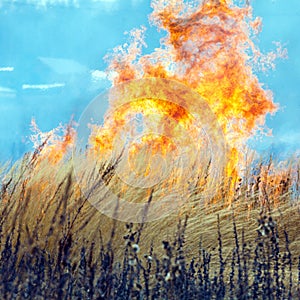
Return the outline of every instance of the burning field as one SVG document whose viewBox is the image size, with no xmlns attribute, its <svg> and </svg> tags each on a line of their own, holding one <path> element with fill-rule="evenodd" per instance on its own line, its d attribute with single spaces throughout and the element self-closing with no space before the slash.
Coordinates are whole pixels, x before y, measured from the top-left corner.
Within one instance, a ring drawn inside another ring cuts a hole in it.
<svg viewBox="0 0 300 300">
<path fill-rule="evenodd" d="M 273 101 L 272 92 L 264 89 L 256 74 L 258 70 L 273 68 L 275 59 L 286 57 L 286 51 L 278 43 L 276 51 L 266 54 L 261 53 L 254 41 L 261 28 L 261 19 L 252 17 L 252 8 L 248 2 L 239 5 L 230 0 L 185 1 L 181 0 L 152 0 L 153 11 L 149 17 L 150 23 L 166 33 L 159 47 L 149 54 L 143 55 L 145 28 L 135 29 L 130 32 L 130 40 L 105 57 L 108 63 L 107 74 L 112 84 L 111 89 L 94 99 L 86 108 L 79 120 L 45 133 L 32 121 L 34 152 L 27 154 L 11 168 L 2 167 L 0 235 L 0 293 L 6 299 L 267 299 L 295 299 L 300 296 L 300 240 L 299 233 L 300 161 L 296 156 L 287 161 L 276 161 L 272 157 L 262 158 L 246 146 L 247 140 L 257 134 L 272 134 L 265 124 L 266 115 L 275 113 L 280 106 Z M 99 108 L 104 100 L 110 103 L 102 123 Z"/>
</svg>

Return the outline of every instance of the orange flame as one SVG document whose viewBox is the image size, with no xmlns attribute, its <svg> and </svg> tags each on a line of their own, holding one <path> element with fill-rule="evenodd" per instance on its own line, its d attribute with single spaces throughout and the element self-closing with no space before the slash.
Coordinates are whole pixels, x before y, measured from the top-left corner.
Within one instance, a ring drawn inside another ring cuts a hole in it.
<svg viewBox="0 0 300 300">
<path fill-rule="evenodd" d="M 191 121 L 191 117 L 184 108 L 171 102 L 159 100 L 160 99 L 140 99 L 126 104 L 119 107 L 117 111 L 112 113 L 112 114 L 102 128 L 95 125 L 90 125 L 92 133 L 89 139 L 89 142 L 91 146 L 91 152 L 103 154 L 108 151 L 112 151 L 114 148 L 113 143 L 118 133 L 122 130 L 124 130 L 124 125 L 126 124 L 126 120 L 130 120 L 132 116 L 138 113 L 142 113 L 144 117 L 155 118 L 153 115 L 155 112 L 160 113 L 176 121 L 176 127 L 189 125 Z M 164 122 L 164 118 L 160 120 L 155 120 L 157 124 L 161 124 L 164 128 L 169 137 L 172 136 L 176 136 L 176 128 L 173 126 L 168 126 L 167 122 Z M 159 147 L 166 153 L 168 146 L 164 150 L 163 144 L 168 145 L 167 141 L 162 136 L 160 139 L 162 146 L 157 145 L 154 147 Z M 154 137 L 148 136 L 142 139 L 144 143 L 152 143 Z M 132 127 L 127 129 L 132 131 Z M 157 138 L 155 143 L 157 144 Z M 131 135 L 134 136 L 133 132 Z"/>
<path fill-rule="evenodd" d="M 161 42 L 161 47 L 148 55 L 141 55 L 144 44 L 144 28 L 131 31 L 131 44 L 116 48 L 113 54 L 106 57 L 110 64 L 108 70 L 116 75 L 112 83 L 117 84 L 130 80 L 148 77 L 153 77 L 174 79 L 185 84 L 199 93 L 202 98 L 206 100 L 215 114 L 222 129 L 229 145 L 232 149 L 230 154 L 231 160 L 228 165 L 227 176 L 234 176 L 236 172 L 236 167 L 240 159 L 239 146 L 258 130 L 263 130 L 267 113 L 274 113 L 278 107 L 273 101 L 271 92 L 264 90 L 253 69 L 260 64 L 264 69 L 267 65 L 273 67 L 273 60 L 279 56 L 283 57 L 287 53 L 279 47 L 276 53 L 262 54 L 253 42 L 252 37 L 260 31 L 262 21 L 258 18 L 253 20 L 251 6 L 240 7 L 227 0 L 207 0 L 199 2 L 187 3 L 182 0 L 171 1 L 159 0 L 152 0 L 153 12 L 150 17 L 151 22 L 159 28 L 164 30 L 168 33 Z M 115 130 L 116 122 L 104 130 L 108 133 Z M 120 120 L 122 120 L 122 113 L 119 114 Z"/>
<path fill-rule="evenodd" d="M 70 123 L 65 129 L 62 125 L 48 132 L 44 133 L 39 129 L 34 119 L 32 119 L 31 124 L 31 128 L 33 132 L 31 136 L 31 140 L 33 143 L 35 149 L 40 149 L 39 156 L 39 161 L 48 160 L 52 164 L 56 164 L 61 161 L 69 149 L 73 146 L 75 138 L 75 132 Z M 58 133 L 62 131 L 64 135 L 61 137 Z"/>
<path fill-rule="evenodd" d="M 161 41 L 161 47 L 147 55 L 142 55 L 142 49 L 145 45 L 144 38 L 145 28 L 131 30 L 129 43 L 114 49 L 114 53 L 106 57 L 109 63 L 108 72 L 114 85 L 137 79 L 151 78 L 149 77 L 172 79 L 180 82 L 199 94 L 209 105 L 222 129 L 227 142 L 230 147 L 229 160 L 226 172 L 228 177 L 237 177 L 237 165 L 241 159 L 239 148 L 251 135 L 264 128 L 265 118 L 268 113 L 274 113 L 278 107 L 273 101 L 272 92 L 264 90 L 253 70 L 259 65 L 263 70 L 273 66 L 274 58 L 286 56 L 286 52 L 279 47 L 276 52 L 263 55 L 253 41 L 253 37 L 261 30 L 261 19 L 253 19 L 251 8 L 248 4 L 244 6 L 237 6 L 230 0 L 209 0 L 184 2 L 184 0 L 152 0 L 153 11 L 150 17 L 150 22 L 168 34 Z M 122 137 L 121 130 L 129 132 L 132 138 L 139 132 L 130 132 L 136 129 L 130 125 L 130 121 L 137 112 L 150 119 L 158 127 L 164 128 L 168 138 L 148 135 L 143 137 L 140 142 L 131 143 L 130 155 L 134 155 L 141 150 L 141 144 L 150 148 L 154 154 L 158 153 L 165 155 L 176 148 L 170 141 L 180 133 L 179 126 L 191 129 L 193 121 L 186 108 L 193 107 L 193 116 L 201 115 L 202 107 L 187 97 L 182 96 L 182 106 L 174 104 L 178 95 L 170 93 L 167 100 L 143 98 L 120 105 L 112 102 L 103 126 L 91 125 L 91 134 L 89 138 L 90 152 L 105 157 L 110 155 L 115 149 L 115 141 Z M 50 132 L 50 141 L 41 153 L 54 163 L 60 161 L 74 140 L 74 133 L 69 127 L 62 140 L 53 138 L 55 132 Z M 168 119 L 176 121 L 169 125 Z M 36 136 L 40 137 L 42 133 L 38 132 Z M 199 136 L 195 131 L 194 138 Z M 161 116 L 157 116 L 156 112 L 160 112 Z M 156 86 L 157 91 L 162 87 Z"/>
</svg>

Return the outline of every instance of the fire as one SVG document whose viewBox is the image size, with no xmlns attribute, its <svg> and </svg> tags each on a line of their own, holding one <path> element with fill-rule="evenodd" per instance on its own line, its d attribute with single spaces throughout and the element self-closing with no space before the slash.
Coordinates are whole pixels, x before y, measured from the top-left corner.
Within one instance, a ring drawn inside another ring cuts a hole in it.
<svg viewBox="0 0 300 300">
<path fill-rule="evenodd" d="M 276 52 L 264 56 L 252 40 L 254 35 L 258 33 L 261 27 L 261 22 L 259 18 L 253 19 L 250 4 L 241 7 L 228 0 L 210 0 L 187 2 L 180 0 L 172 1 L 152 0 L 153 12 L 150 17 L 150 21 L 160 30 L 164 30 L 167 34 L 161 42 L 161 47 L 149 55 L 142 55 L 144 28 L 131 31 L 131 44 L 116 48 L 113 54 L 107 57 L 109 64 L 108 71 L 118 75 L 114 77 L 114 85 L 130 80 L 151 77 L 173 79 L 183 83 L 198 93 L 209 105 L 211 109 L 215 114 L 230 147 L 230 159 L 227 169 L 227 176 L 235 176 L 237 172 L 237 165 L 241 158 L 239 148 L 248 138 L 259 130 L 263 130 L 267 113 L 275 113 L 278 107 L 273 101 L 271 92 L 264 90 L 253 70 L 261 63 L 262 67 L 271 66 L 276 57 L 286 55 L 285 51 L 279 47 Z M 171 103 L 176 95 L 170 95 L 169 100 Z M 114 123 L 110 130 L 115 131 Z M 179 115 L 177 120 L 182 120 Z M 143 112 L 147 114 L 147 108 Z M 197 110 L 201 111 L 200 105 Z"/>
<path fill-rule="evenodd" d="M 182 181 L 187 183 L 186 176 L 199 171 L 199 163 L 203 164 L 201 172 L 203 176 L 205 169 L 215 168 L 222 164 L 218 157 L 222 150 L 218 137 L 225 138 L 229 153 L 220 154 L 226 160 L 225 176 L 234 182 L 238 175 L 238 166 L 243 157 L 241 148 L 252 134 L 265 129 L 265 118 L 268 113 L 275 113 L 279 106 L 273 102 L 272 92 L 264 89 L 254 72 L 259 65 L 263 69 L 273 66 L 273 59 L 287 55 L 279 46 L 277 50 L 264 56 L 252 40 L 261 29 L 261 19 L 252 17 L 252 10 L 249 4 L 239 6 L 230 0 L 207 0 L 199 1 L 169 0 L 152 0 L 153 11 L 150 17 L 150 23 L 167 33 L 161 41 L 161 46 L 150 54 L 143 55 L 145 28 L 131 30 L 129 43 L 115 48 L 113 53 L 106 57 L 109 64 L 107 72 L 111 75 L 113 88 L 108 97 L 110 104 L 103 125 L 89 124 L 90 134 L 87 143 L 87 154 L 91 157 L 105 159 L 117 156 L 125 149 L 125 155 L 128 161 L 136 159 L 147 165 L 132 166 L 124 160 L 120 164 L 130 173 L 142 173 L 146 179 L 151 172 L 151 162 L 158 157 L 167 157 L 184 153 L 186 158 L 192 158 L 185 174 L 172 170 L 169 174 L 171 183 L 179 180 L 172 175 L 179 173 Z M 41 152 L 53 163 L 60 161 L 67 150 L 74 143 L 74 134 L 70 127 L 62 140 L 53 139 L 50 133 L 50 141 Z M 208 131 L 208 139 L 198 126 L 199 120 L 204 118 L 204 124 L 215 123 Z M 207 150 L 212 144 L 220 152 L 207 154 Z M 208 180 L 208 176 L 194 179 L 199 182 Z M 133 183 L 138 180 L 133 174 L 128 182 Z M 119 190 L 126 191 L 131 187 L 122 185 Z M 179 82 L 185 89 L 176 85 L 169 82 Z M 221 128 L 221 135 L 216 127 Z M 115 187 L 120 184 L 116 180 Z M 214 113 L 213 118 L 208 112 Z M 165 183 L 167 189 L 171 186 Z M 182 164 L 186 165 L 184 158 Z"/>
<path fill-rule="evenodd" d="M 129 121 L 137 114 L 142 114 L 144 119 L 148 119 L 149 124 L 157 126 L 163 126 L 167 135 L 175 137 L 177 132 L 177 128 L 181 126 L 189 126 L 191 122 L 192 118 L 184 108 L 171 102 L 160 100 L 162 99 L 140 99 L 126 103 L 125 105 L 118 107 L 118 110 L 113 112 L 103 127 L 91 125 L 92 133 L 88 142 L 92 145 L 91 151 L 102 154 L 108 151 L 112 151 L 114 149 L 113 142 L 120 131 L 124 131 L 124 125 Z M 162 151 L 166 153 L 168 146 L 164 147 L 163 144 L 168 145 L 162 136 L 156 147 L 160 147 Z M 164 117 L 170 118 L 176 121 L 176 125 L 170 128 L 170 124 L 166 123 Z M 147 143 L 153 141 L 153 137 L 151 135 L 147 137 L 143 137 L 142 142 Z M 134 124 L 130 124 L 130 128 L 126 128 L 131 134 L 131 136 L 135 136 L 137 132 L 130 132 L 134 129 Z M 158 117 L 159 112 L 163 114 L 163 117 Z"/>
<path fill-rule="evenodd" d="M 62 125 L 48 132 L 44 133 L 39 129 L 34 119 L 32 119 L 31 124 L 31 130 L 34 132 L 31 136 L 31 140 L 33 143 L 35 149 L 39 149 L 38 157 L 38 161 L 40 162 L 46 159 L 49 162 L 54 165 L 61 161 L 68 151 L 74 145 L 75 135 L 75 131 L 70 124 L 65 129 Z M 58 132 L 63 132 L 62 137 Z"/>
</svg>

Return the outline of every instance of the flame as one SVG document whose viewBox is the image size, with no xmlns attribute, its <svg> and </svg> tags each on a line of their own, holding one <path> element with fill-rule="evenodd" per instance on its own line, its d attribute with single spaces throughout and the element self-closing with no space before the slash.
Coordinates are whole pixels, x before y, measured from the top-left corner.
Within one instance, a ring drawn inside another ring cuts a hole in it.
<svg viewBox="0 0 300 300">
<path fill-rule="evenodd" d="M 151 23 L 167 33 L 161 42 L 161 46 L 152 53 L 147 55 L 142 55 L 142 48 L 145 44 L 144 39 L 145 28 L 133 30 L 130 34 L 131 42 L 121 47 L 117 47 L 112 55 L 105 57 L 109 62 L 108 72 L 116 73 L 112 84 L 116 85 L 130 80 L 151 77 L 174 79 L 183 83 L 198 93 L 209 105 L 211 109 L 215 114 L 230 147 L 230 158 L 226 172 L 229 177 L 237 177 L 237 166 L 241 159 L 240 147 L 251 136 L 258 131 L 264 131 L 265 118 L 268 113 L 275 113 L 279 106 L 273 102 L 272 93 L 264 89 L 253 71 L 260 63 L 263 69 L 267 66 L 272 66 L 275 58 L 285 56 L 285 51 L 280 48 L 275 52 L 263 55 L 254 43 L 252 38 L 261 30 L 261 18 L 252 18 L 252 10 L 249 4 L 241 7 L 228 0 L 211 0 L 188 2 L 181 0 L 172 1 L 152 0 L 153 13 L 149 16 Z M 108 126 L 104 125 L 106 135 L 109 135 L 116 130 L 117 120 Z M 119 120 L 122 124 L 122 112 L 118 113 Z M 170 95 L 170 102 L 177 95 Z M 181 115 L 176 119 L 181 121 Z M 142 112 L 147 113 L 147 108 Z"/>
<path fill-rule="evenodd" d="M 66 127 L 60 126 L 48 132 L 44 133 L 39 129 L 34 119 L 32 119 L 31 124 L 31 129 L 33 133 L 31 136 L 31 140 L 33 143 L 35 149 L 39 149 L 38 157 L 38 161 L 40 162 L 46 159 L 49 162 L 54 165 L 60 162 L 66 154 L 69 149 L 74 145 L 75 137 L 75 131 L 71 124 Z M 62 132 L 63 134 L 62 136 L 58 133 Z"/>
<path fill-rule="evenodd" d="M 163 126 L 167 135 L 170 137 L 176 137 L 177 129 L 181 126 L 188 128 L 192 120 L 192 118 L 184 108 L 174 103 L 157 99 L 147 99 L 140 99 L 133 101 L 119 107 L 117 111 L 112 112 L 104 126 L 100 127 L 96 125 L 90 125 L 92 133 L 89 139 L 89 143 L 91 146 L 91 151 L 95 153 L 99 153 L 103 154 L 114 149 L 113 143 L 119 132 L 124 130 L 124 125 L 140 112 L 146 120 L 148 117 L 148 122 L 152 124 L 157 124 L 157 126 Z M 156 138 L 156 148 L 159 147 L 165 154 L 168 149 L 167 143 L 165 137 L 160 137 L 160 143 Z M 176 125 L 170 128 L 164 118 L 157 116 L 161 112 L 163 115 L 176 121 Z M 142 142 L 147 144 L 153 142 L 153 136 L 149 135 L 142 138 Z M 132 123 L 127 131 L 132 131 L 133 129 Z M 131 136 L 135 136 L 138 132 L 131 132 Z M 166 147 L 163 146 L 165 143 Z"/>
<path fill-rule="evenodd" d="M 213 112 L 229 147 L 229 158 L 226 169 L 226 177 L 236 180 L 238 173 L 238 166 L 243 157 L 241 148 L 249 138 L 258 131 L 264 131 L 266 114 L 276 112 L 278 105 L 274 103 L 271 91 L 265 90 L 254 72 L 260 66 L 262 70 L 274 66 L 273 61 L 278 57 L 284 57 L 287 53 L 279 45 L 276 52 L 263 55 L 252 40 L 261 28 L 261 19 L 252 17 L 252 10 L 249 4 L 239 6 L 230 0 L 211 0 L 195 1 L 173 0 L 152 0 L 153 11 L 150 17 L 150 23 L 167 33 L 161 41 L 161 46 L 149 54 L 143 55 L 145 28 L 131 30 L 129 43 L 115 48 L 113 53 L 105 57 L 109 64 L 107 71 L 114 86 L 135 80 L 153 78 L 174 80 L 181 83 L 201 97 Z M 141 97 L 125 102 L 118 98 L 112 100 L 103 125 L 89 124 L 91 132 L 88 142 L 88 153 L 105 159 L 111 156 L 115 150 L 123 146 L 129 145 L 129 157 L 136 157 L 146 148 L 152 156 L 158 155 L 167 156 L 177 150 L 174 140 L 181 135 L 182 146 L 188 148 L 190 140 L 184 138 L 182 128 L 188 131 L 193 139 L 199 142 L 198 148 L 205 146 L 200 140 L 202 135 L 194 128 L 196 118 L 203 115 L 204 105 L 184 94 L 168 93 L 163 86 L 157 85 L 155 91 L 163 90 L 167 99 L 161 98 Z M 53 138 L 55 132 L 50 132 L 50 140 L 42 151 L 42 155 L 48 158 L 51 162 L 56 163 L 60 161 L 74 141 L 74 133 L 69 127 L 62 140 Z M 138 125 L 132 123 L 139 113 L 143 116 L 143 123 L 148 129 L 147 134 L 137 140 L 139 133 Z M 137 85 L 131 88 L 148 90 L 154 87 Z M 154 134 L 159 129 L 163 129 L 165 136 Z M 146 178 L 149 173 L 149 167 L 142 168 Z M 36 136 L 41 138 L 41 133 L 37 132 Z M 127 187 L 122 186 L 123 191 L 127 191 Z M 176 182 L 177 178 L 171 179 Z"/>
</svg>

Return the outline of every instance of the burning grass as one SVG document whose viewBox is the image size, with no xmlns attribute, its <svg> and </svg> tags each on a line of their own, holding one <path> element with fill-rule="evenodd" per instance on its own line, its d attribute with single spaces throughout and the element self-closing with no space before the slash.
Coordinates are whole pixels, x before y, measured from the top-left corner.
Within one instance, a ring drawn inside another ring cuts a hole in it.
<svg viewBox="0 0 300 300">
<path fill-rule="evenodd" d="M 108 59 L 108 73 L 114 86 L 109 93 L 110 106 L 102 124 L 91 124 L 91 120 L 98 121 L 93 104 L 85 112 L 85 124 L 90 130 L 78 138 L 72 125 L 43 134 L 32 122 L 36 152 L 27 155 L 10 169 L 4 171 L 1 188 L 0 235 L 0 292 L 4 299 L 268 299 L 289 299 L 300 298 L 300 238 L 298 232 L 300 224 L 299 204 L 300 188 L 300 162 L 294 159 L 280 169 L 275 161 L 255 162 L 245 157 L 242 147 L 247 139 L 263 129 L 266 115 L 277 110 L 271 91 L 264 90 L 255 73 L 256 68 L 273 67 L 274 58 L 286 56 L 286 51 L 279 46 L 276 53 L 263 55 L 253 41 L 260 28 L 261 19 L 253 19 L 250 4 L 238 5 L 232 0 L 175 1 L 153 0 L 150 21 L 167 34 L 152 54 L 142 55 L 144 29 L 131 31 L 129 43 L 115 49 Z M 185 160 L 178 169 L 182 173 L 170 173 L 165 186 L 152 182 L 151 187 L 133 188 L 135 182 L 134 171 L 147 180 L 152 165 L 160 166 L 160 161 L 152 161 L 160 153 L 169 166 L 175 166 L 169 157 L 181 158 L 183 153 L 176 153 L 178 141 L 191 161 L 188 168 Z M 137 224 L 116 221 L 126 206 L 135 207 L 141 202 L 145 205 Z M 172 211 L 158 202 L 170 194 L 169 186 L 184 195 Z M 135 156 L 137 164 L 130 168 L 119 157 L 120 149 L 128 147 L 128 158 Z M 82 145 L 75 170 L 72 159 L 67 156 L 69 148 L 76 152 L 82 137 L 87 138 Z M 141 115 L 148 131 L 142 133 L 132 124 L 132 120 Z M 155 216 L 170 215 L 160 219 L 149 217 L 151 208 L 158 203 Z M 112 212 L 112 219 L 100 213 L 92 204 Z M 203 130 L 196 130 L 198 124 L 205 127 L 209 142 L 204 139 Z M 225 147 L 218 147 L 208 155 L 208 148 L 221 142 Z M 129 201 L 122 208 L 113 196 Z M 125 185 L 117 174 L 124 170 L 123 179 L 131 179 Z M 221 180 L 215 183 L 216 174 L 211 173 L 219 168 Z M 206 186 L 213 187 L 213 193 L 207 195 Z M 63 135 L 57 135 L 57 131 L 63 130 Z"/>
<path fill-rule="evenodd" d="M 299 166 L 295 169 L 291 168 L 277 175 L 271 174 L 271 164 L 254 166 L 261 172 L 238 181 L 232 193 L 224 185 L 212 200 L 201 201 L 201 191 L 195 189 L 187 198 L 186 204 L 166 218 L 147 223 L 133 224 L 121 222 L 109 218 L 97 211 L 81 193 L 73 173 L 71 161 L 62 161 L 54 166 L 45 161 L 37 164 L 39 155 L 35 154 L 26 156 L 5 174 L 1 194 L 1 259 L 0 263 L 1 293 L 5 299 L 21 299 L 25 298 L 44 299 L 209 299 L 237 298 L 242 299 L 268 298 L 283 299 L 299 297 L 300 253 L 298 228 L 300 224 L 299 203 Z M 113 166 L 108 164 L 97 167 L 101 168 L 100 176 L 113 177 Z M 98 194 L 99 198 L 104 198 L 106 194 Z M 105 185 L 107 181 L 102 180 L 100 184 Z"/>
</svg>

